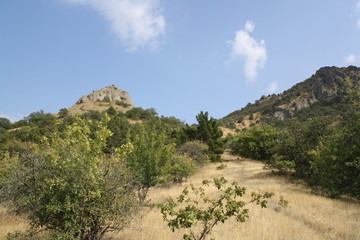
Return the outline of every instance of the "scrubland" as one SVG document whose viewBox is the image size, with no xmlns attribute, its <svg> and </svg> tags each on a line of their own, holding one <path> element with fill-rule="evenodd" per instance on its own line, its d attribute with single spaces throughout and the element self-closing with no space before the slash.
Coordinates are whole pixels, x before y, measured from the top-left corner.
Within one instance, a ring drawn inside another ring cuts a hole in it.
<svg viewBox="0 0 360 240">
<path fill-rule="evenodd" d="M 267 208 L 263 209 L 255 205 L 249 205 L 250 217 L 245 223 L 239 223 L 233 220 L 217 225 L 210 237 L 219 240 L 237 239 L 246 240 L 325 240 L 333 239 L 346 240 L 360 240 L 360 202 L 350 199 L 335 200 L 312 194 L 310 190 L 303 186 L 274 175 L 268 170 L 264 170 L 263 164 L 259 162 L 235 157 L 225 154 L 223 158 L 227 167 L 220 170 L 216 168 L 219 164 L 214 163 L 207 165 L 201 169 L 185 183 L 181 184 L 154 188 L 149 194 L 152 203 L 159 203 L 164 201 L 169 197 L 177 197 L 187 184 L 201 185 L 202 179 L 223 176 L 230 181 L 236 181 L 241 185 L 247 187 L 247 193 L 271 191 L 275 194 L 270 200 Z M 137 240 L 182 239 L 183 231 L 177 231 L 173 233 L 162 219 L 162 215 L 158 209 L 144 207 L 135 218 L 130 226 L 120 232 L 108 234 L 106 238 L 111 239 Z M 3 206 L 0 210 L 0 238 L 3 238 L 8 232 L 27 229 L 26 217 L 16 217 L 9 215 Z M 281 196 L 288 202 L 287 206 L 279 205 L 278 202 Z"/>
</svg>

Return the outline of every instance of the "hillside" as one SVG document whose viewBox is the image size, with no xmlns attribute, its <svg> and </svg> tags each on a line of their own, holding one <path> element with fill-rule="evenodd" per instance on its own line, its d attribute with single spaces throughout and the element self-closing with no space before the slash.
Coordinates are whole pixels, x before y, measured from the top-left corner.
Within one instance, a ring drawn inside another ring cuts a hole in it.
<svg viewBox="0 0 360 240">
<path fill-rule="evenodd" d="M 359 228 L 360 218 L 359 212 L 360 208 L 359 204 L 353 201 L 336 200 L 311 194 L 309 190 L 300 185 L 289 182 L 282 178 L 272 175 L 270 170 L 265 170 L 262 163 L 225 154 L 223 158 L 227 167 L 221 170 L 217 169 L 218 163 L 212 163 L 203 167 L 185 183 L 151 189 L 149 195 L 152 203 L 161 203 L 169 197 L 177 197 L 185 187 L 191 183 L 197 186 L 201 184 L 202 180 L 214 177 L 225 176 L 230 181 L 236 181 L 247 188 L 249 193 L 253 191 L 271 191 L 276 194 L 269 202 L 268 208 L 262 209 L 258 206 L 250 206 L 250 219 L 243 223 L 232 221 L 216 226 L 213 233 L 210 237 L 219 240 L 239 239 L 246 240 L 277 240 L 281 239 L 304 240 L 355 240 L 360 238 Z M 136 239 L 141 240 L 182 239 L 183 230 L 172 232 L 163 220 L 159 209 L 155 208 L 144 207 L 138 214 L 129 226 L 119 233 L 109 233 L 106 237 L 116 240 L 120 239 L 129 240 Z M 25 231 L 29 225 L 25 216 L 16 216 L 7 214 L 4 208 L 0 208 L 0 236 L 1 240 L 9 231 L 21 230 Z M 281 207 L 277 203 L 282 195 L 288 202 L 287 206 Z M 210 194 L 215 195 L 216 191 L 212 189 Z M 336 217 L 333 216 L 336 211 Z"/>
<path fill-rule="evenodd" d="M 221 119 L 224 125 L 235 127 L 241 129 L 261 121 L 275 121 L 293 118 L 297 118 L 301 120 L 314 116 L 326 116 L 339 117 L 346 110 L 347 104 L 344 98 L 346 89 L 345 81 L 349 80 L 354 84 L 359 84 L 360 80 L 360 68 L 354 66 L 350 66 L 346 68 L 330 67 L 325 67 L 321 68 L 309 78 L 304 81 L 297 84 L 280 94 L 275 94 L 267 96 L 263 96 L 253 104 L 249 104 L 240 110 L 235 111 Z"/>
</svg>

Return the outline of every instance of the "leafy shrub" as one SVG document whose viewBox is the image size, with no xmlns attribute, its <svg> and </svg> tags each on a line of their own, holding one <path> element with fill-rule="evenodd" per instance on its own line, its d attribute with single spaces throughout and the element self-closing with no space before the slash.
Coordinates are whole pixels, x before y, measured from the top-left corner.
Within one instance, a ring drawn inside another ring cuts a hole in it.
<svg viewBox="0 0 360 240">
<path fill-rule="evenodd" d="M 189 177 L 195 173 L 197 169 L 197 167 L 195 163 L 192 159 L 185 156 L 174 156 L 170 161 L 168 169 L 166 170 L 169 175 L 171 176 L 171 180 L 175 183 L 182 183 L 185 179 Z"/>
<path fill-rule="evenodd" d="M 188 240 L 205 240 L 208 235 L 210 235 L 213 229 L 217 224 L 226 222 L 229 218 L 233 217 L 239 222 L 245 222 L 248 217 L 249 219 L 249 210 L 245 208 L 247 204 L 252 203 L 260 204 L 263 209 L 267 204 L 267 198 L 270 198 L 274 194 L 270 193 L 260 194 L 252 192 L 251 196 L 251 200 L 247 202 L 242 199 L 247 189 L 234 182 L 229 185 L 228 181 L 223 177 L 219 178 L 214 178 L 212 181 L 204 180 L 201 187 L 190 186 L 190 189 L 186 187 L 176 201 L 170 197 L 165 203 L 159 205 L 163 218 L 167 223 L 169 228 L 173 231 L 177 229 L 189 229 L 189 233 L 183 234 L 183 239 Z M 205 189 L 211 185 L 217 189 L 216 197 L 212 197 L 206 193 Z M 200 223 L 201 227 L 196 231 L 194 227 Z"/>
<path fill-rule="evenodd" d="M 244 131 L 237 134 L 231 144 L 231 148 L 232 152 L 238 154 L 242 156 L 260 160 L 269 160 L 272 156 L 274 152 L 274 147 L 277 143 L 278 131 L 277 129 L 272 127 L 268 125 L 263 125 L 251 128 L 247 131 Z"/>
<path fill-rule="evenodd" d="M 177 153 L 183 155 L 187 156 L 191 158 L 200 166 L 204 165 L 209 162 L 208 153 L 208 146 L 205 144 L 197 140 L 193 140 L 195 141 L 186 142 L 185 144 L 181 145 L 177 148 Z"/>
<path fill-rule="evenodd" d="M 93 132 L 90 131 L 89 122 L 79 118 L 75 118 L 74 123 L 66 127 L 62 137 L 55 133 L 50 139 L 44 138 L 41 144 L 33 144 L 22 153 L 17 155 L 6 154 L 0 161 L 0 201 L 9 201 L 16 212 L 24 212 L 28 213 L 31 228 L 47 230 L 52 234 L 59 236 L 59 239 L 78 239 L 82 240 L 95 239 L 101 239 L 107 231 L 119 230 L 123 228 L 131 218 L 136 201 L 134 199 L 132 180 L 123 158 L 131 151 L 132 145 L 128 144 L 114 150 L 114 154 L 108 155 L 103 152 L 107 138 L 111 135 L 110 131 L 106 128 L 107 116 L 105 116 Z"/>
</svg>

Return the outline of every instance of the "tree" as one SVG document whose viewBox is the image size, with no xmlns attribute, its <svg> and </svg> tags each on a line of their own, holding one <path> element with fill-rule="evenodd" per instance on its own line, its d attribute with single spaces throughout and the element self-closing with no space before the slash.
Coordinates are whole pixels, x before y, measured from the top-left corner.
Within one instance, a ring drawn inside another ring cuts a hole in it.
<svg viewBox="0 0 360 240">
<path fill-rule="evenodd" d="M 62 108 L 60 109 L 58 114 L 59 118 L 64 118 L 69 115 L 68 109 L 64 108 Z"/>
<path fill-rule="evenodd" d="M 173 155 L 173 148 L 166 144 L 166 136 L 163 130 L 160 129 L 150 123 L 146 123 L 142 125 L 135 125 L 136 129 L 131 132 L 129 141 L 131 141 L 134 147 L 133 151 L 127 156 L 129 166 L 138 183 L 137 187 L 138 197 L 141 202 L 145 201 L 149 188 L 154 186 L 157 184 L 165 181 L 166 171 L 166 167 Z"/>
<path fill-rule="evenodd" d="M 313 173 L 308 182 L 309 182 L 313 189 L 323 192 L 332 197 L 338 197 L 343 194 L 349 194 L 359 199 L 360 199 L 360 85 L 353 85 L 347 78 L 348 84 L 347 99 L 350 105 L 344 124 L 334 133 L 326 137 L 320 146 L 311 152 L 313 159 L 311 166 Z"/>
<path fill-rule="evenodd" d="M 223 223 L 232 217 L 235 217 L 238 222 L 245 222 L 249 215 L 249 210 L 245 208 L 247 204 L 252 203 L 260 204 L 263 209 L 268 204 L 266 199 L 271 197 L 273 194 L 268 192 L 264 194 L 252 193 L 250 201 L 246 202 L 243 198 L 246 192 L 246 188 L 240 186 L 235 182 L 229 184 L 227 180 L 223 177 L 219 178 L 215 178 L 211 181 L 205 179 L 200 187 L 190 186 L 190 189 L 186 187 L 176 201 L 170 197 L 165 203 L 159 205 L 164 221 L 168 222 L 168 226 L 173 232 L 177 229 L 190 229 L 189 232 L 183 235 L 183 239 L 188 240 L 205 240 L 211 233 L 214 227 L 219 223 Z M 214 185 L 217 191 L 216 197 L 209 196 L 205 191 L 205 187 L 209 187 L 209 185 Z M 195 227 L 199 222 L 201 226 L 196 233 Z M 186 205 L 182 207 L 184 203 Z"/>
<path fill-rule="evenodd" d="M 196 138 L 201 141 L 205 143 L 209 146 L 209 156 L 212 161 L 218 161 L 220 160 L 220 156 L 224 151 L 224 142 L 221 138 L 223 134 L 222 130 L 219 128 L 217 120 L 211 117 L 209 120 L 209 116 L 207 111 L 205 114 L 202 110 L 196 117 L 196 118 L 198 122 L 197 130 L 197 134 Z"/>
<path fill-rule="evenodd" d="M 11 128 L 11 121 L 9 119 L 0 117 L 0 130 L 2 129 L 7 130 Z"/>
<path fill-rule="evenodd" d="M 197 140 L 193 140 L 195 141 L 190 141 L 183 144 L 177 147 L 176 151 L 178 154 L 187 156 L 194 160 L 198 166 L 202 166 L 209 162 L 208 153 L 208 146 L 205 144 Z"/>
<path fill-rule="evenodd" d="M 275 128 L 268 125 L 260 125 L 251 128 L 247 131 L 242 132 L 237 134 L 231 144 L 231 149 L 233 152 L 242 156 L 260 160 L 269 160 L 272 156 L 274 152 L 274 146 L 276 145 L 278 136 L 278 130 Z"/>
<path fill-rule="evenodd" d="M 285 130 L 281 132 L 278 143 L 275 147 L 275 153 L 273 160 L 273 165 L 281 170 L 286 168 L 286 166 L 292 166 L 295 173 L 298 178 L 307 179 L 312 175 L 311 170 L 312 155 L 311 152 L 317 148 L 321 143 L 323 139 L 329 132 L 329 123 L 327 119 L 323 118 L 312 118 L 304 122 L 300 122 L 296 120 L 292 120 L 285 129 Z"/>
<path fill-rule="evenodd" d="M 112 106 L 110 106 L 106 111 L 108 115 L 109 115 L 113 116 L 117 114 L 117 113 L 116 109 Z"/>
<path fill-rule="evenodd" d="M 185 156 L 178 155 L 171 158 L 169 162 L 168 169 L 166 169 L 166 172 L 171 176 L 171 180 L 175 183 L 182 183 L 185 179 L 189 177 L 195 173 L 197 169 L 196 163 L 190 158 Z"/>
<path fill-rule="evenodd" d="M 40 145 L 34 144 L 23 153 L 19 155 L 11 156 L 7 153 L 1 161 L 0 168 L 0 198 L 1 202 L 7 201 L 12 203 L 12 208 L 18 212 L 27 212 L 31 227 L 35 229 L 47 229 L 53 240 L 57 235 L 59 239 L 69 239 L 92 240 L 101 239 L 107 231 L 121 230 L 131 218 L 136 201 L 134 199 L 133 186 L 129 172 L 123 159 L 131 150 L 133 145 L 127 144 L 114 150 L 112 155 L 105 154 L 103 150 L 106 144 L 106 140 L 112 133 L 106 128 L 107 116 L 106 114 L 91 134 L 89 121 L 76 117 L 73 124 L 66 127 L 63 138 L 56 133 L 50 139 L 44 138 Z"/>
</svg>

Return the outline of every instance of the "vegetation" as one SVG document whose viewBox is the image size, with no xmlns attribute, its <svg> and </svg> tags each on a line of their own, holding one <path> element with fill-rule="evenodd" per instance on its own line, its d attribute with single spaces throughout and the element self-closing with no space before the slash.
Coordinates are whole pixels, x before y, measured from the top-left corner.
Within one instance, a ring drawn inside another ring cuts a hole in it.
<svg viewBox="0 0 360 240">
<path fill-rule="evenodd" d="M 183 239 L 188 240 L 205 240 L 212 231 L 215 226 L 219 223 L 225 223 L 229 218 L 233 217 L 239 222 L 245 222 L 249 215 L 249 210 L 244 207 L 249 203 L 255 203 L 260 204 L 262 208 L 266 207 L 267 201 L 266 199 L 271 197 L 272 193 L 259 194 L 254 192 L 251 195 L 251 200 L 247 203 L 243 198 L 246 191 L 246 188 L 240 186 L 235 182 L 228 184 L 228 181 L 223 177 L 219 178 L 214 178 L 212 181 L 204 180 L 201 187 L 195 187 L 194 185 L 190 185 L 190 189 L 186 187 L 176 201 L 170 197 L 165 203 L 159 205 L 164 221 L 168 222 L 168 227 L 173 231 L 180 228 L 189 229 L 189 233 L 183 234 Z M 209 187 L 210 183 L 216 188 L 220 195 L 213 197 L 206 194 L 205 187 Z M 196 232 L 195 227 L 199 222 L 201 226 Z M 185 206 L 179 208 L 183 203 Z"/>
<path fill-rule="evenodd" d="M 360 87 L 348 80 L 345 98 L 342 101 L 347 103 L 348 108 L 347 112 L 343 114 L 343 119 L 336 124 L 332 124 L 334 118 L 318 117 L 310 118 L 304 121 L 299 121 L 297 118 L 286 121 L 282 128 L 278 129 L 265 125 L 251 128 L 250 130 L 242 132 L 235 136 L 231 144 L 232 151 L 246 157 L 254 158 L 265 161 L 270 167 L 277 169 L 281 173 L 289 173 L 300 179 L 303 179 L 315 191 L 327 194 L 332 197 L 338 197 L 344 194 L 348 194 L 359 199 L 360 174 L 359 160 L 360 152 L 360 131 Z"/>
<path fill-rule="evenodd" d="M 55 133 L 51 138 L 44 138 L 41 144 L 31 144 L 24 152 L 11 156 L 8 152 L 1 161 L 0 178 L 0 201 L 9 202 L 12 209 L 17 212 L 27 212 L 32 229 L 46 229 L 53 238 L 64 239 L 101 239 L 106 232 L 121 229 L 129 220 L 134 210 L 135 204 L 132 188 L 133 184 L 124 160 L 125 156 L 132 151 L 132 145 L 128 144 L 114 150 L 112 155 L 105 154 L 103 150 L 106 145 L 106 140 L 111 134 L 106 125 L 109 119 L 106 115 L 95 127 L 94 131 L 90 131 L 91 122 L 76 118 L 73 124 L 67 126 L 62 137 Z"/>
</svg>

